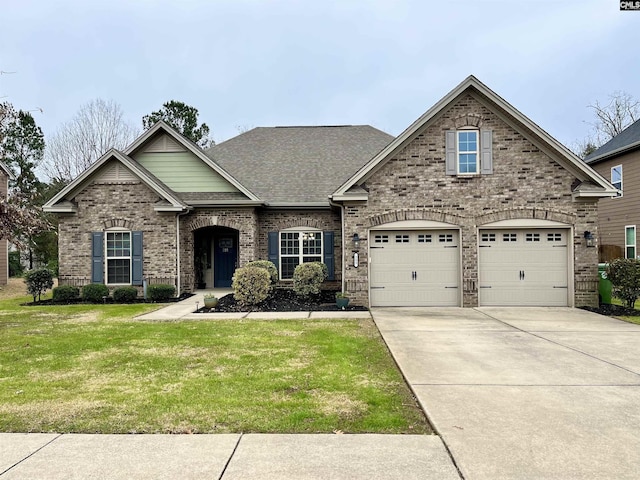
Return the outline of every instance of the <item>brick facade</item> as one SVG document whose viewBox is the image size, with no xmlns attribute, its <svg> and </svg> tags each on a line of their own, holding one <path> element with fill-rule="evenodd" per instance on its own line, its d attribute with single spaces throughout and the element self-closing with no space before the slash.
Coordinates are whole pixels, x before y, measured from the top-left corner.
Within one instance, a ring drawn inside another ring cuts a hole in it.
<svg viewBox="0 0 640 480">
<path fill-rule="evenodd" d="M 362 239 L 359 268 L 353 268 L 347 258 L 346 288 L 355 303 L 368 305 L 367 239 L 370 227 L 401 220 L 428 220 L 448 223 L 461 228 L 463 306 L 478 306 L 478 263 L 477 240 L 478 227 L 491 222 L 510 219 L 538 219 L 558 221 L 573 226 L 575 305 L 597 305 L 597 249 L 585 247 L 582 234 L 585 229 L 597 234 L 597 199 L 578 201 L 571 199 L 575 177 L 472 95 L 467 94 L 431 121 L 403 148 L 367 179 L 363 186 L 368 192 L 368 201 L 345 203 L 345 230 L 350 235 L 356 231 Z M 463 177 L 445 174 L 445 132 L 468 123 L 470 117 L 476 127 L 493 130 L 493 173 Z"/>
</svg>

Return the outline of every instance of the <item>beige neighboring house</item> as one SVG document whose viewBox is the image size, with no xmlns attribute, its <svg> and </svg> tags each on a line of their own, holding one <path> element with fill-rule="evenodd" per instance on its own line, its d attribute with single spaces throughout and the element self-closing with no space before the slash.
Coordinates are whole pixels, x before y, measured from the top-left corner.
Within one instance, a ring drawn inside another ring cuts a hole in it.
<svg viewBox="0 0 640 480">
<path fill-rule="evenodd" d="M 8 256 L 8 249 L 9 243 L 7 239 L 0 239 L 0 285 L 4 285 L 7 284 L 9 275 Z M 13 179 L 13 175 L 9 168 L 4 163 L 0 161 L 0 195 L 6 198 L 8 192 L 9 180 Z"/>
<path fill-rule="evenodd" d="M 179 292 L 229 286 L 235 269 L 254 259 L 269 259 L 278 267 L 281 286 L 290 285 L 295 265 L 313 260 L 326 263 L 329 273 L 327 287 L 345 290 L 356 304 L 368 306 L 442 306 L 515 305 L 560 306 L 597 305 L 597 251 L 590 237 L 597 234 L 597 200 L 617 194 L 610 183 L 476 78 L 470 75 L 396 138 L 369 126 L 281 127 L 254 129 L 204 151 L 164 123 L 159 121 L 124 151 L 111 150 L 45 205 L 45 211 L 58 213 L 60 284 L 106 283 L 109 287 L 162 282 L 175 284 Z"/>
<path fill-rule="evenodd" d="M 600 262 L 607 262 L 616 258 L 639 258 L 637 232 L 640 227 L 640 120 L 632 124 L 608 142 L 586 157 L 584 161 L 601 175 L 610 180 L 613 186 L 618 189 L 618 194 L 610 199 L 604 199 L 599 202 L 598 215 L 599 221 L 598 225 Z"/>
</svg>

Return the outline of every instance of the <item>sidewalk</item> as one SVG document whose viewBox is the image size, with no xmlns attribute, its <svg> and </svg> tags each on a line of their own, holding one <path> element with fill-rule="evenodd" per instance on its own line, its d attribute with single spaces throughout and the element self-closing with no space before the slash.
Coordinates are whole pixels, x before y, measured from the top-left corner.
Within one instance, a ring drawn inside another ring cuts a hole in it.
<svg viewBox="0 0 640 480">
<path fill-rule="evenodd" d="M 355 435 L 311 434 L 285 435 L 277 434 L 155 435 L 18 434 L 0 433 L 0 480 L 31 479 L 59 480 L 64 479 L 204 479 L 234 480 L 239 479 L 281 480 L 288 479 L 360 479 L 364 480 L 389 479 L 407 480 L 416 479 L 459 480 L 460 477 L 439 437 L 434 435 Z"/>
<path fill-rule="evenodd" d="M 332 318 L 370 318 L 370 313 L 367 311 L 319 311 L 287 312 L 236 312 L 196 313 L 197 308 L 204 306 L 204 291 L 197 291 L 195 295 L 179 302 L 174 303 L 155 311 L 135 317 L 139 320 L 159 320 L 164 321 L 184 319 L 195 320 L 218 319 L 239 319 L 243 318 L 254 319 L 279 319 Z M 215 290 L 216 295 L 220 297 L 232 292 L 232 290 Z"/>
</svg>

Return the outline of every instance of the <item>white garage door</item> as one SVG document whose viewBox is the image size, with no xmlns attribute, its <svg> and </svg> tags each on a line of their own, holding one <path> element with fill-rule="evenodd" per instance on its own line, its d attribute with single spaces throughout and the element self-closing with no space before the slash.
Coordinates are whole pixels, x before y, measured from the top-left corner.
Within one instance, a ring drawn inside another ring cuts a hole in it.
<svg viewBox="0 0 640 480">
<path fill-rule="evenodd" d="M 484 306 L 568 306 L 568 230 L 526 229 L 512 230 L 484 230 L 480 232 L 479 251 L 479 305 Z"/>
<path fill-rule="evenodd" d="M 460 306 L 459 271 L 460 256 L 459 249 L 459 233 L 454 230 L 433 230 L 429 231 L 371 231 L 370 236 L 370 302 L 372 306 Z"/>
</svg>

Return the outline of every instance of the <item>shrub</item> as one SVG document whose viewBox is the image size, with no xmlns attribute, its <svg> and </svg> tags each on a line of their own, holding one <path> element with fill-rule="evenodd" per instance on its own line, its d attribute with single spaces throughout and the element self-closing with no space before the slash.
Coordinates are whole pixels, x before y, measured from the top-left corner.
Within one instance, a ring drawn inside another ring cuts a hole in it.
<svg viewBox="0 0 640 480">
<path fill-rule="evenodd" d="M 37 295 L 39 302 L 43 292 L 53 287 L 53 276 L 51 271 L 45 268 L 41 268 L 28 271 L 25 275 L 25 281 L 28 293 L 32 295 L 35 303 Z"/>
<path fill-rule="evenodd" d="M 256 305 L 264 300 L 268 297 L 271 290 L 271 277 L 267 269 L 255 266 L 246 266 L 236 270 L 233 276 L 232 285 L 234 292 L 234 299 L 243 305 Z"/>
<path fill-rule="evenodd" d="M 82 289 L 82 299 L 85 301 L 95 303 L 103 303 L 103 297 L 109 297 L 109 290 L 107 286 L 103 284 L 87 284 Z"/>
<path fill-rule="evenodd" d="M 136 300 L 138 293 L 137 289 L 135 287 L 125 286 L 116 288 L 113 292 L 113 298 L 114 302 L 119 303 L 130 303 Z"/>
<path fill-rule="evenodd" d="M 270 276 L 271 283 L 274 284 L 278 281 L 278 271 L 276 267 L 273 262 L 266 260 L 258 260 L 250 262 L 245 266 L 250 267 L 248 266 L 254 267 L 263 268 L 267 270 Z"/>
<path fill-rule="evenodd" d="M 20 251 L 10 251 L 8 259 L 9 263 L 9 277 L 18 277 L 23 275 L 24 269 L 20 259 Z"/>
<path fill-rule="evenodd" d="M 47 264 L 47 268 L 51 271 L 54 277 L 58 277 L 59 275 L 59 264 L 57 259 L 53 259 L 55 260 L 50 260 Z"/>
<path fill-rule="evenodd" d="M 155 284 L 147 286 L 147 295 L 148 299 L 154 302 L 162 302 L 174 297 L 176 289 L 174 285 L 164 284 Z"/>
<path fill-rule="evenodd" d="M 605 270 L 607 277 L 612 282 L 612 292 L 614 296 L 623 300 L 628 308 L 634 308 L 635 301 L 640 295 L 640 261 L 633 259 L 628 259 L 618 258 L 609 263 Z"/>
<path fill-rule="evenodd" d="M 316 295 L 320 293 L 320 288 L 322 283 L 326 278 L 327 266 L 319 262 L 307 262 L 299 265 L 295 268 L 293 278 L 293 289 L 298 296 L 305 296 Z"/>
<path fill-rule="evenodd" d="M 53 302 L 68 302 L 73 301 L 79 298 L 80 294 L 79 288 L 74 286 L 68 285 L 63 285 L 57 287 L 53 289 Z"/>
</svg>

